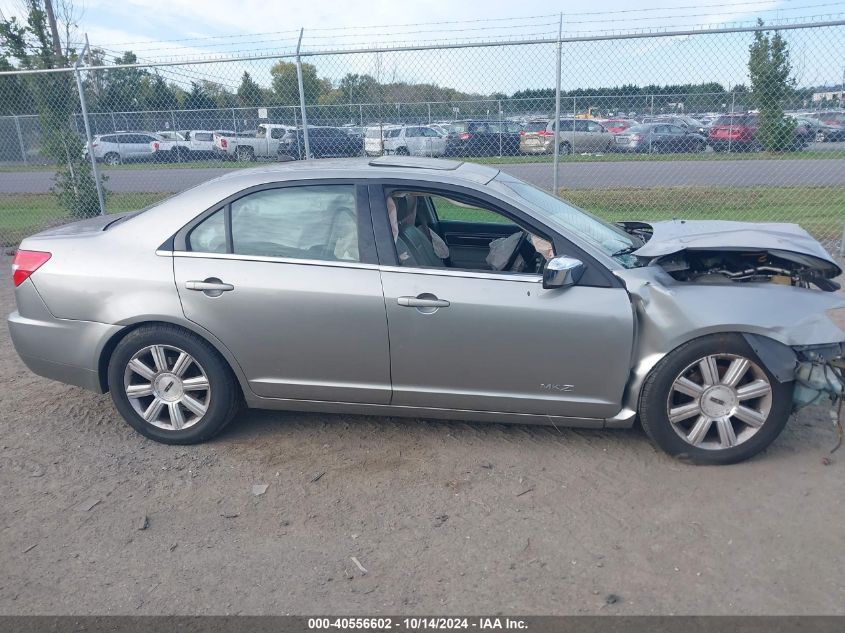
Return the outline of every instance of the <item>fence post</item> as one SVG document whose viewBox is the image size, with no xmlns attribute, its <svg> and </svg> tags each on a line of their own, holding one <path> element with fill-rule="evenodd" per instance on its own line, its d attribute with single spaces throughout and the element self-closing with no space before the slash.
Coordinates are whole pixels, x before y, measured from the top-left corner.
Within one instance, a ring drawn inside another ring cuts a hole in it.
<svg viewBox="0 0 845 633">
<path fill-rule="evenodd" d="M 100 215 L 105 215 L 106 211 L 103 192 L 96 159 L 93 149 L 93 145 L 84 91 L 79 66 L 82 59 L 89 47 L 87 33 L 85 39 L 85 45 L 82 52 L 79 56 L 74 64 L 74 72 L 79 95 L 85 129 L 88 154 L 92 167 L 98 199 L 100 211 Z"/>
<path fill-rule="evenodd" d="M 839 253 L 840 257 L 845 257 L 845 222 L 843 222 L 843 230 L 842 237 L 840 243 L 840 248 Z"/>
<path fill-rule="evenodd" d="M 179 148 L 179 140 L 177 134 L 177 128 L 175 116 L 175 113 L 172 109 L 170 112 L 171 115 L 172 129 L 174 141 L 175 152 L 177 157 L 177 161 L 181 163 L 182 161 L 182 153 Z"/>
<path fill-rule="evenodd" d="M 553 195 L 557 196 L 559 191 L 559 179 L 560 127 L 561 89 L 561 68 L 562 46 L 562 12 L 559 17 L 559 29 L 557 45 L 556 72 L 555 107 L 555 122 L 553 127 L 555 134 L 553 160 Z"/>
<path fill-rule="evenodd" d="M 304 31 L 304 28 L 301 28 L 296 51 L 296 63 L 298 83 L 300 106 L 302 119 L 303 133 L 303 137 L 305 149 L 306 159 L 311 159 L 310 144 L 306 109 L 300 53 L 301 43 Z"/>
<path fill-rule="evenodd" d="M 18 116 L 15 114 L 14 118 L 21 154 L 24 164 L 28 164 L 25 145 L 23 140 L 22 133 L 20 125 Z"/>
</svg>

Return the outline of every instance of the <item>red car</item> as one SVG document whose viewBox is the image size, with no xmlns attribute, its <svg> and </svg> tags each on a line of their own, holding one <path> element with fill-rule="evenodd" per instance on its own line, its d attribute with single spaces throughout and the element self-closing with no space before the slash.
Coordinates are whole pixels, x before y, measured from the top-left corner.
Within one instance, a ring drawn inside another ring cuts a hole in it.
<svg viewBox="0 0 845 633">
<path fill-rule="evenodd" d="M 638 124 L 637 121 L 629 119 L 610 119 L 603 122 L 604 127 L 610 132 L 614 134 L 617 134 L 625 131 L 631 127 Z"/>
<path fill-rule="evenodd" d="M 758 116 L 754 114 L 736 114 L 720 116 L 714 121 L 709 131 L 709 141 L 715 152 L 728 151 L 740 151 L 755 150 L 760 147 L 755 138 L 758 127 Z"/>
</svg>

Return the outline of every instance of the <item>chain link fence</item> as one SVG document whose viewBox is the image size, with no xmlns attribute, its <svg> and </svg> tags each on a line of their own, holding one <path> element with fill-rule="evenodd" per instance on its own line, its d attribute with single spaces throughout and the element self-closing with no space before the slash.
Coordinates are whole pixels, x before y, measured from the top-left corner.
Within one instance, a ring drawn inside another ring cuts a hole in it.
<svg viewBox="0 0 845 633">
<path fill-rule="evenodd" d="M 628 35 L 356 50 L 302 50 L 297 54 L 176 62 L 152 60 L 96 65 L 80 58 L 78 69 L 0 73 L 0 245 L 9 246 L 42 227 L 93 214 L 137 209 L 230 170 L 265 162 L 388 154 L 446 157 L 492 164 L 610 220 L 683 218 L 799 222 L 833 252 L 841 249 L 845 207 L 845 20 L 820 23 L 778 24 L 777 31 L 748 27 Z M 76 195 L 93 180 L 101 180 L 104 200 Z"/>
</svg>

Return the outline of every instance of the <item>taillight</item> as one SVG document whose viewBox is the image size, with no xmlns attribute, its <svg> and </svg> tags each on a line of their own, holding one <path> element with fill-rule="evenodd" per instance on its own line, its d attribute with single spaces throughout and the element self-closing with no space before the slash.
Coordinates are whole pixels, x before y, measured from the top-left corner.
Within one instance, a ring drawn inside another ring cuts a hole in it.
<svg viewBox="0 0 845 633">
<path fill-rule="evenodd" d="M 158 151 L 160 146 L 158 142 L 153 142 L 153 151 Z"/>
<path fill-rule="evenodd" d="M 550 137 L 554 136 L 554 132 L 546 130 L 541 130 L 537 132 L 538 136 L 545 137 Z"/>
<path fill-rule="evenodd" d="M 225 139 L 220 139 L 220 144 L 221 148 L 225 149 L 228 147 L 228 143 L 226 139 L 224 138 Z"/>
<path fill-rule="evenodd" d="M 21 284 L 35 272 L 39 268 L 51 258 L 51 253 L 47 252 L 36 251 L 18 250 L 15 255 L 12 266 L 13 272 L 13 283 L 16 288 Z"/>
<path fill-rule="evenodd" d="M 466 140 L 470 139 L 472 135 L 471 134 L 467 132 L 463 132 L 458 135 L 459 140 Z"/>
</svg>

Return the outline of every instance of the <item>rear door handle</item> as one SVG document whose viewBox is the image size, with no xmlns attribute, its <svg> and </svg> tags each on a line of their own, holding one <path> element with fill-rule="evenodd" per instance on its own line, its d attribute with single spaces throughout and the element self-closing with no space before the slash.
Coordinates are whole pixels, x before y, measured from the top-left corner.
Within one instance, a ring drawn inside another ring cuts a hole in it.
<svg viewBox="0 0 845 633">
<path fill-rule="evenodd" d="M 450 307 L 450 301 L 434 298 L 422 298 L 410 296 L 402 296 L 397 298 L 397 304 L 404 307 L 429 308 L 441 308 Z"/>
<path fill-rule="evenodd" d="M 234 290 L 234 285 L 222 282 L 219 278 L 212 277 L 202 281 L 190 280 L 185 282 L 185 289 L 204 292 L 207 296 L 214 297 L 218 297 L 224 292 L 230 291 Z"/>
</svg>

